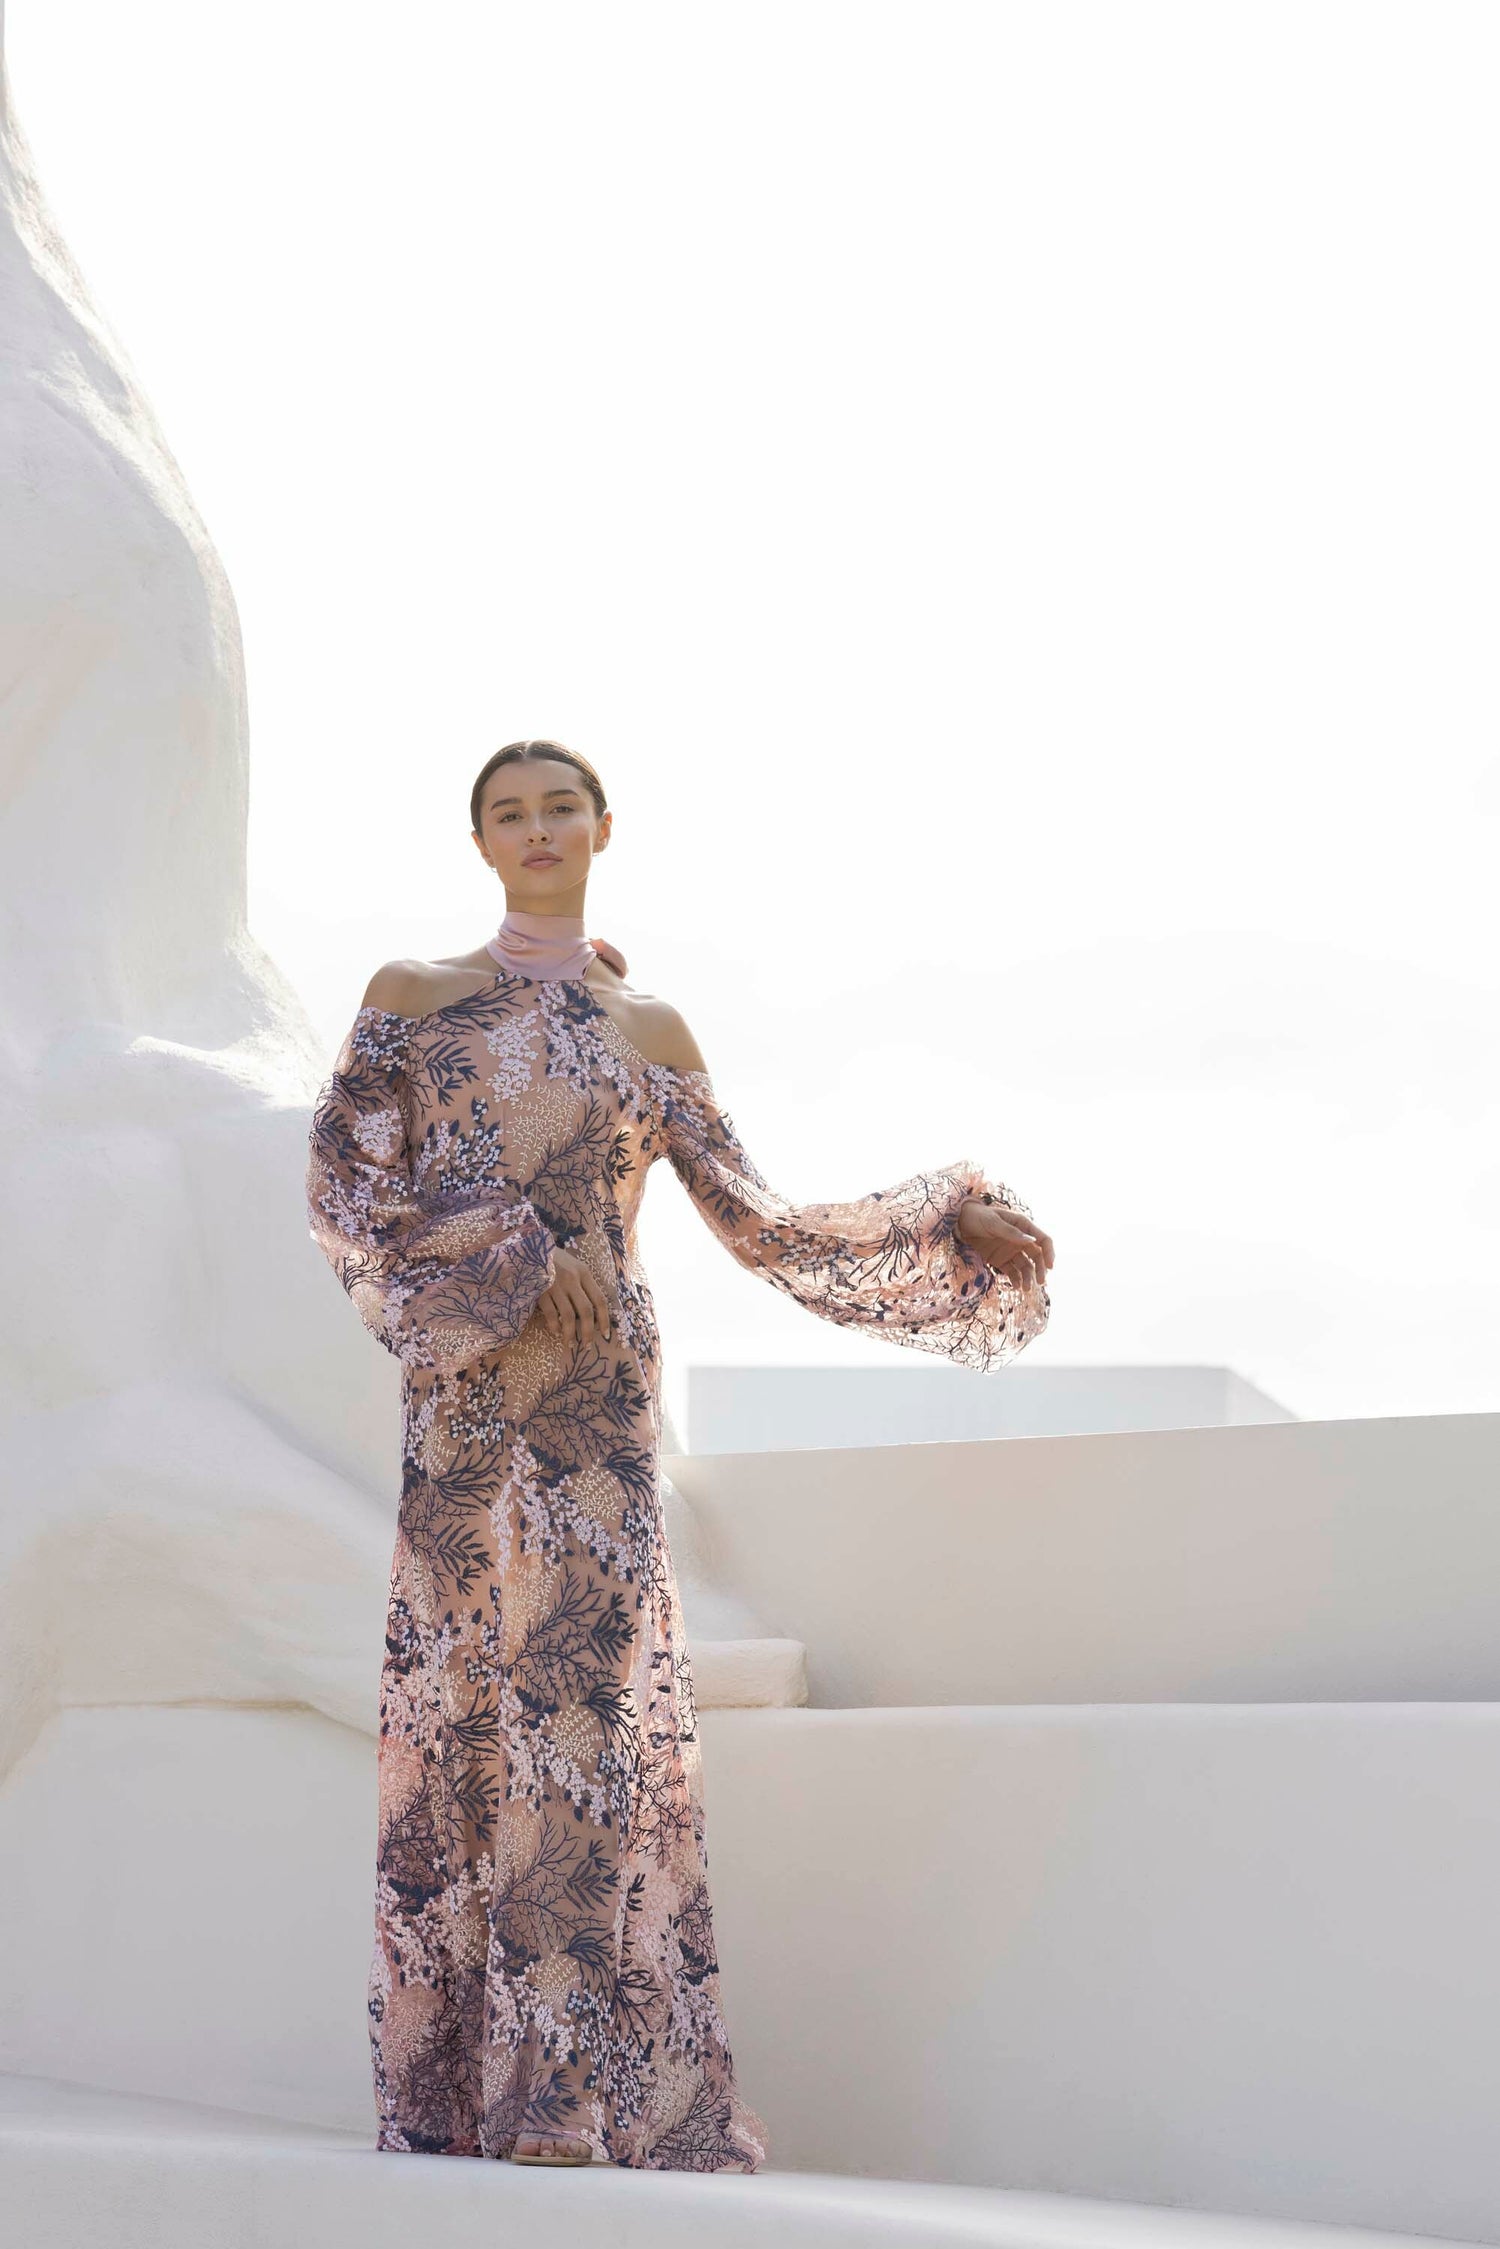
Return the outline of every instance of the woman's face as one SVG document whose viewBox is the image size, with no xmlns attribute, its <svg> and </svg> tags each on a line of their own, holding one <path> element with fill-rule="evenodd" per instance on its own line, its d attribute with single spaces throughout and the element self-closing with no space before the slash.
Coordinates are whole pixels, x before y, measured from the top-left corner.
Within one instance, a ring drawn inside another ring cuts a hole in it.
<svg viewBox="0 0 1500 2249">
<path fill-rule="evenodd" d="M 587 880 L 595 850 L 607 837 L 610 813 L 596 820 L 592 801 L 576 769 L 557 759 L 541 756 L 513 761 L 497 769 L 486 784 L 478 844 L 499 875 L 508 895 L 539 911 L 558 910 L 562 895 L 578 890 Z"/>
</svg>

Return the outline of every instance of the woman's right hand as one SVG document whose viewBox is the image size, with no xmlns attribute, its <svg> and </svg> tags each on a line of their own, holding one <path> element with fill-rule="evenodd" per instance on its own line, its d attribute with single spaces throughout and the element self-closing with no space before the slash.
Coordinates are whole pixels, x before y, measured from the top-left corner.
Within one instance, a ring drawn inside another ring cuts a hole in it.
<svg viewBox="0 0 1500 2249">
<path fill-rule="evenodd" d="M 595 1275 L 576 1254 L 558 1246 L 554 1250 L 554 1280 L 538 1300 L 537 1308 L 549 1333 L 571 1343 L 608 1339 L 614 1330 L 610 1305 Z"/>
</svg>

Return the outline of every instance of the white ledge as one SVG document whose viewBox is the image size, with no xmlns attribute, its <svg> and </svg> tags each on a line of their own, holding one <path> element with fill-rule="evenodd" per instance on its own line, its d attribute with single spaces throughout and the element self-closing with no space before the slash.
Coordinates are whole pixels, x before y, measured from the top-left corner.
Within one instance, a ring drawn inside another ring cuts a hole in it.
<svg viewBox="0 0 1500 2249">
<path fill-rule="evenodd" d="M 359 2135 L 32 2078 L 0 2076 L 0 2183 L 18 2240 L 31 2249 L 76 2249 L 81 2242 L 107 2239 L 111 2249 L 202 2249 L 205 2242 L 250 2249 L 407 2249 L 414 2238 L 441 2239 L 445 2249 L 574 2249 L 581 2240 L 610 2249 L 745 2249 L 774 2240 L 777 2249 L 863 2249 L 907 2243 L 933 2249 L 1233 2249 L 1439 2249 L 1436 2238 L 1024 2192 L 768 2170 L 750 2177 L 638 2171 L 609 2166 L 555 2172 L 475 2159 L 381 2153 Z"/>
</svg>

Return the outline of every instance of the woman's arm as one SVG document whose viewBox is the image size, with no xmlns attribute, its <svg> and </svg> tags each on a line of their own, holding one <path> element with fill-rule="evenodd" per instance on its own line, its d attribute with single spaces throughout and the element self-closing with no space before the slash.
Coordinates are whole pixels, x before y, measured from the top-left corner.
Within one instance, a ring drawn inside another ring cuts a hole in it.
<svg viewBox="0 0 1500 2249">
<path fill-rule="evenodd" d="M 770 1186 L 751 1159 L 714 1090 L 697 1043 L 677 1012 L 656 1002 L 652 1061 L 647 1074 L 655 1099 L 656 1155 L 666 1155 L 707 1224 L 739 1263 L 823 1318 L 984 1371 L 1006 1364 L 1046 1328 L 1051 1306 L 1045 1282 L 1052 1246 L 1016 1195 L 964 1158 L 848 1201 L 794 1205 Z"/>
<path fill-rule="evenodd" d="M 451 1372 L 500 1347 L 520 1333 L 555 1274 L 555 1239 L 520 1188 L 505 1181 L 478 1194 L 431 1186 L 430 1150 L 424 1135 L 414 1153 L 408 1141 L 421 1108 L 410 1085 L 412 1018 L 366 1001 L 357 1014 L 317 1100 L 309 1137 L 306 1182 L 307 1228 L 372 1333 L 405 1364 Z M 403 988 L 382 970 L 369 989 L 390 992 Z"/>
</svg>

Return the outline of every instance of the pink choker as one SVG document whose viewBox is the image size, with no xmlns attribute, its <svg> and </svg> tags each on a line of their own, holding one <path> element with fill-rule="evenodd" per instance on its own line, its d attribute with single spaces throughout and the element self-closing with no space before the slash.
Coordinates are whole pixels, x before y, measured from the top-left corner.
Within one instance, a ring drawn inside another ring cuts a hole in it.
<svg viewBox="0 0 1500 2249">
<path fill-rule="evenodd" d="M 584 934 L 583 916 L 544 915 L 509 909 L 494 937 L 486 942 L 486 949 L 502 968 L 530 980 L 581 979 L 592 959 L 602 956 L 623 977 L 626 964 L 616 948 L 602 941 L 590 941 Z"/>
</svg>

